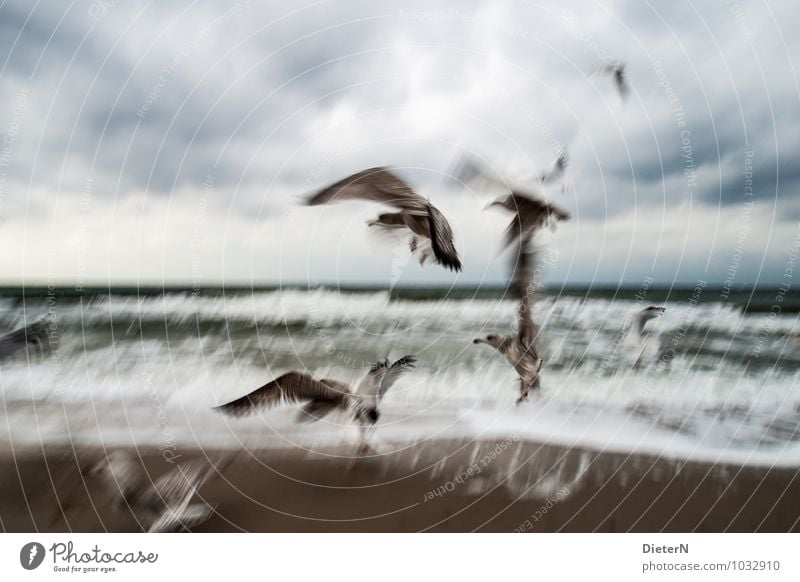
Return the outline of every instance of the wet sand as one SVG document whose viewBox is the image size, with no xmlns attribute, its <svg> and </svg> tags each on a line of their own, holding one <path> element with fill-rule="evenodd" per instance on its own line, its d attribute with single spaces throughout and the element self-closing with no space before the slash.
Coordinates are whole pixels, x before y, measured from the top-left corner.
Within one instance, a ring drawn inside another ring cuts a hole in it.
<svg viewBox="0 0 800 582">
<path fill-rule="evenodd" d="M 414 532 L 418 531 L 651 532 L 777 532 L 800 531 L 800 479 L 795 469 L 708 464 L 642 456 L 563 448 L 522 441 L 448 441 L 428 441 L 378 456 L 353 460 L 347 450 L 310 453 L 296 449 L 266 450 L 232 453 L 182 449 L 180 462 L 210 457 L 221 471 L 202 487 L 200 497 L 217 508 L 214 517 L 194 530 L 198 532 Z M 140 531 L 132 515 L 116 511 L 102 480 L 83 475 L 102 453 L 99 449 L 58 449 L 5 452 L 0 459 L 0 529 L 15 532 L 63 532 Z M 155 450 L 141 452 L 145 467 L 153 478 L 174 467 Z"/>
</svg>

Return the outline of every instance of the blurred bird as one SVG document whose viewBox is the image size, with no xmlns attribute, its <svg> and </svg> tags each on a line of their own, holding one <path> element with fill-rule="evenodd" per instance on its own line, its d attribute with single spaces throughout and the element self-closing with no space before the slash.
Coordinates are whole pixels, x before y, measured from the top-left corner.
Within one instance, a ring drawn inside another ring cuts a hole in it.
<svg viewBox="0 0 800 582">
<path fill-rule="evenodd" d="M 496 206 L 503 208 L 513 213 L 514 217 L 506 229 L 505 239 L 503 248 L 510 246 L 516 239 L 525 240 L 542 227 L 554 228 L 556 222 L 570 219 L 570 214 L 563 210 L 542 200 L 520 192 L 512 192 L 507 195 L 498 198 L 487 206 L 487 209 Z"/>
<path fill-rule="evenodd" d="M 646 324 L 652 320 L 661 317 L 667 308 L 652 306 L 648 306 L 635 314 L 627 342 L 640 350 L 633 367 L 638 367 L 644 357 L 648 342 L 646 341 L 644 333 Z"/>
<path fill-rule="evenodd" d="M 610 74 L 614 80 L 618 92 L 623 102 L 627 99 L 630 89 L 627 81 L 626 66 L 624 63 L 618 62 L 614 62 L 601 67 L 596 74 Z"/>
<path fill-rule="evenodd" d="M 100 474 L 117 499 L 117 509 L 123 512 L 130 511 L 140 525 L 152 533 L 178 532 L 192 528 L 206 521 L 213 512 L 213 508 L 204 503 L 191 503 L 193 496 L 207 480 L 212 471 L 212 465 L 195 463 L 179 465 L 156 480 L 152 482 L 139 463 L 129 454 L 121 450 L 114 450 L 91 470 L 91 474 Z"/>
<path fill-rule="evenodd" d="M 23 327 L 0 337 L 0 361 L 7 359 L 28 346 L 36 348 L 40 353 L 43 351 L 48 339 L 48 327 L 46 321 L 41 319 L 31 324 Z"/>
<path fill-rule="evenodd" d="M 510 289 L 519 302 L 517 313 L 517 332 L 509 335 L 490 334 L 483 338 L 473 339 L 474 344 L 483 343 L 492 347 L 504 355 L 520 376 L 520 396 L 516 403 L 519 404 L 528 399 L 529 392 L 540 389 L 540 373 L 543 363 L 539 351 L 539 329 L 533 322 L 531 313 L 535 294 L 540 285 L 536 275 L 536 261 L 538 254 L 529 235 L 518 238 L 518 252 L 515 256 L 511 278 Z"/>
<path fill-rule="evenodd" d="M 462 265 L 453 241 L 454 236 L 449 223 L 442 213 L 426 199 L 419 195 L 405 182 L 388 169 L 379 167 L 369 169 L 350 176 L 320 191 L 307 199 L 306 204 L 310 206 L 326 204 L 343 200 L 357 199 L 377 202 L 393 206 L 400 211 L 380 214 L 376 219 L 368 222 L 368 226 L 377 228 L 388 234 L 397 234 L 409 237 L 409 248 L 422 264 L 432 255 L 437 263 L 453 271 L 461 271 Z"/>
<path fill-rule="evenodd" d="M 545 201 L 540 193 L 522 190 L 521 188 L 513 187 L 488 170 L 474 158 L 464 157 L 459 163 L 454 174 L 457 179 L 466 183 L 481 181 L 480 186 L 487 187 L 498 186 L 510 192 L 497 198 L 486 207 L 487 209 L 497 206 L 505 209 L 513 213 L 514 217 L 507 227 L 503 248 L 507 248 L 519 238 L 528 238 L 543 226 L 554 227 L 556 222 L 570 219 L 570 214 L 563 210 Z M 558 168 L 562 162 L 566 168 L 566 153 L 562 153 L 554 166 Z"/>
<path fill-rule="evenodd" d="M 550 172 L 544 173 L 540 176 L 540 182 L 543 184 L 547 184 L 557 182 L 562 179 L 569 164 L 568 157 L 566 149 L 562 149 Z"/>
<path fill-rule="evenodd" d="M 378 420 L 380 415 L 379 408 L 380 402 L 387 391 L 404 372 L 414 367 L 417 360 L 414 355 L 407 355 L 392 363 L 387 358 L 373 364 L 368 372 L 358 385 L 355 393 L 351 392 L 349 384 L 325 378 L 319 380 L 306 373 L 294 371 L 285 374 L 240 398 L 214 408 L 225 414 L 236 416 L 248 415 L 260 409 L 270 409 L 283 404 L 305 402 L 298 420 L 312 422 L 320 419 L 336 409 L 351 413 L 354 419 L 363 427 L 373 426 Z"/>
</svg>

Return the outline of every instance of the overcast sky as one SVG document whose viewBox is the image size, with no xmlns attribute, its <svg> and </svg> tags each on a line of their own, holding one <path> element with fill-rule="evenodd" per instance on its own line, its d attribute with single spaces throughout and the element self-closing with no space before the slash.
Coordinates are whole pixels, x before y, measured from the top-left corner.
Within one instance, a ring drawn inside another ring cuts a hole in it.
<svg viewBox="0 0 800 582">
<path fill-rule="evenodd" d="M 688 282 L 781 283 L 800 232 L 800 39 L 794 30 L 800 19 L 799 3 L 713 0 L 708 2 L 587 2 L 565 9 L 562 2 L 348 2 L 151 2 L 144 7 L 111 0 L 62 2 L 4 1 L 0 6 L 0 266 L 0 282 L 249 282 L 498 283 L 506 279 L 507 258 L 496 256 L 507 216 L 483 209 L 491 193 L 466 189 L 449 178 L 456 156 L 469 151 L 520 184 L 548 168 L 562 146 L 570 152 L 569 189 L 553 188 L 549 196 L 574 216 L 547 239 L 554 261 L 546 282 Z M 392 165 L 450 218 L 465 267 L 460 275 L 409 261 L 406 249 L 373 239 L 363 223 L 381 210 L 372 204 L 346 203 L 323 208 L 297 207 L 302 194 L 363 168 Z M 592 73 L 611 58 L 626 62 L 632 91 L 623 104 L 610 78 Z"/>
</svg>

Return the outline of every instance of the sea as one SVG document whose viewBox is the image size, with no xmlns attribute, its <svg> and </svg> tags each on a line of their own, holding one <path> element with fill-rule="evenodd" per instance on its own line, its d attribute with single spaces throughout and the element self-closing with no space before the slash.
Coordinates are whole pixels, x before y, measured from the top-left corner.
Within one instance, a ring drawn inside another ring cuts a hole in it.
<svg viewBox="0 0 800 582">
<path fill-rule="evenodd" d="M 722 288 L 701 282 L 678 286 L 552 286 L 540 289 L 533 310 L 543 352 L 542 387 L 528 402 L 515 405 L 519 392 L 516 374 L 500 354 L 472 340 L 490 333 L 514 333 L 516 304 L 504 287 L 415 287 L 387 289 L 364 286 L 187 287 L 33 287 L 0 289 L 0 334 L 38 320 L 48 322 L 48 341 L 0 363 L 0 447 L 10 450 L 59 444 L 108 447 L 115 445 L 151 446 L 177 456 L 182 447 L 321 447 L 352 435 L 346 419 L 337 417 L 312 425 L 297 423 L 293 405 L 243 419 L 225 417 L 212 408 L 242 395 L 293 369 L 356 384 L 374 361 L 414 354 L 419 362 L 387 394 L 374 438 L 389 444 L 444 438 L 514 438 L 592 450 L 650 454 L 679 459 L 800 468 L 800 298 L 779 288 Z M 663 316 L 648 323 L 641 342 L 631 342 L 632 316 L 649 304 L 667 308 Z"/>
</svg>

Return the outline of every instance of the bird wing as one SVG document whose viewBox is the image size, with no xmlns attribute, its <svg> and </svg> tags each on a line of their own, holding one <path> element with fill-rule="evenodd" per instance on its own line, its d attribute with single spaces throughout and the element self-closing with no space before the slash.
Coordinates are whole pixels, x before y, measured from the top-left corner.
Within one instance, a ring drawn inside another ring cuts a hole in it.
<svg viewBox="0 0 800 582">
<path fill-rule="evenodd" d="M 549 174 L 545 174 L 542 178 L 542 183 L 549 183 L 555 181 L 562 176 L 568 165 L 568 156 L 566 150 L 562 149 L 558 157 L 554 163 L 553 167 Z"/>
<path fill-rule="evenodd" d="M 213 468 L 208 464 L 187 463 L 178 466 L 158 478 L 152 485 L 151 495 L 155 496 L 166 506 L 175 506 L 180 504 L 193 496 L 206 481 L 211 474 Z"/>
<path fill-rule="evenodd" d="M 385 395 L 388 390 L 398 379 L 404 373 L 409 370 L 414 368 L 417 361 L 416 355 L 406 355 L 394 362 L 385 372 L 379 386 L 377 394 L 377 400 L 380 401 Z"/>
<path fill-rule="evenodd" d="M 296 421 L 303 423 L 311 423 L 320 420 L 330 413 L 338 407 L 337 403 L 332 401 L 322 401 L 314 400 L 301 407 L 300 411 L 297 416 Z"/>
<path fill-rule="evenodd" d="M 568 213 L 540 199 L 529 196 L 520 192 L 513 192 L 512 194 L 498 198 L 490 206 L 498 205 L 514 213 L 515 217 L 509 224 L 506 231 L 504 248 L 509 246 L 517 239 L 534 235 L 536 231 L 554 220 L 566 220 L 571 217 Z"/>
<path fill-rule="evenodd" d="M 537 280 L 537 266 L 539 251 L 529 237 L 521 237 L 519 241 L 518 250 L 514 259 L 511 281 L 511 291 L 519 301 L 518 312 L 518 336 L 526 346 L 532 346 L 537 351 L 539 331 L 532 318 L 532 309 L 536 293 L 542 283 Z"/>
<path fill-rule="evenodd" d="M 0 337 L 0 359 L 10 356 L 28 345 L 35 345 L 42 346 L 48 338 L 47 333 L 47 325 L 44 320 L 40 320 L 18 329 Z"/>
<path fill-rule="evenodd" d="M 387 361 L 380 360 L 374 363 L 366 374 L 359 383 L 356 390 L 356 395 L 364 399 L 372 400 L 377 405 L 381 382 L 387 370 Z"/>
<path fill-rule="evenodd" d="M 434 255 L 439 263 L 450 270 L 458 272 L 462 270 L 462 265 L 453 242 L 453 232 L 447 220 L 441 212 L 432 205 L 428 204 L 428 223 L 430 235 L 431 245 Z"/>
<path fill-rule="evenodd" d="M 258 409 L 269 409 L 284 403 L 293 403 L 307 400 L 316 401 L 331 401 L 339 405 L 343 404 L 349 394 L 345 385 L 329 381 L 319 381 L 307 374 L 296 372 L 289 372 L 242 397 L 214 408 L 224 413 L 235 416 L 241 416 L 249 414 Z"/>
<path fill-rule="evenodd" d="M 428 202 L 413 190 L 408 184 L 388 169 L 378 167 L 365 170 L 352 175 L 323 189 L 307 199 L 306 204 L 312 206 L 347 200 L 359 199 L 392 205 L 408 211 L 423 212 Z"/>
<path fill-rule="evenodd" d="M 158 512 L 158 516 L 148 528 L 148 532 L 174 532 L 197 525 L 207 519 L 214 510 L 205 503 L 190 505 L 191 500 L 212 473 L 212 466 L 208 464 L 181 464 L 158 479 L 153 485 L 149 496 L 152 498 L 151 504 L 156 505 L 159 501 L 162 509 Z"/>
</svg>

